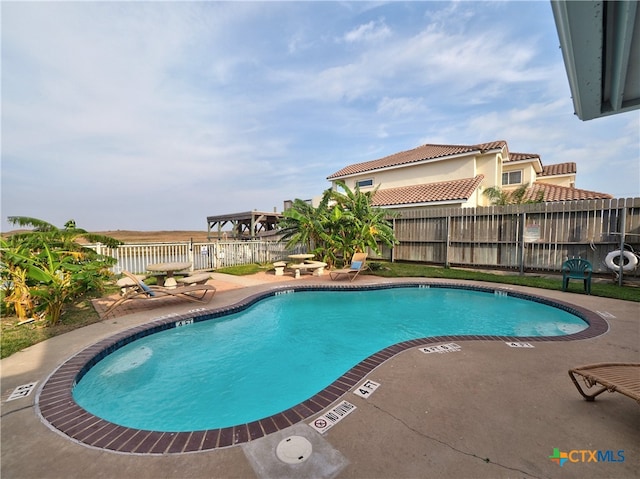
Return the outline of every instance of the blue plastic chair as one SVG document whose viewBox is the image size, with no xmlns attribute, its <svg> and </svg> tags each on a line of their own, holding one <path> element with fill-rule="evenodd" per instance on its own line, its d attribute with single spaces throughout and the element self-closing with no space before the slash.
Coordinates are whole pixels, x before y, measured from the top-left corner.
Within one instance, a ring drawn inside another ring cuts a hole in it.
<svg viewBox="0 0 640 479">
<path fill-rule="evenodd" d="M 563 291 L 567 291 L 569 280 L 572 279 L 579 279 L 584 281 L 584 290 L 589 294 L 591 294 L 592 265 L 589 261 L 579 258 L 573 258 L 567 260 L 563 263 L 561 268 L 563 275 Z"/>
</svg>

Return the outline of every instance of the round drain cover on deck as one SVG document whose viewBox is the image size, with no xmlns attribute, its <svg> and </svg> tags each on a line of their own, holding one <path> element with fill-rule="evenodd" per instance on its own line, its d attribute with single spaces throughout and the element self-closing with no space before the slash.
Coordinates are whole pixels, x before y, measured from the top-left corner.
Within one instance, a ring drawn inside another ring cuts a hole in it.
<svg viewBox="0 0 640 479">
<path fill-rule="evenodd" d="M 301 436 L 290 436 L 280 442 L 276 449 L 276 456 L 282 461 L 289 464 L 294 464 L 303 462 L 307 460 L 311 454 L 312 450 L 312 444 L 305 438 Z"/>
</svg>

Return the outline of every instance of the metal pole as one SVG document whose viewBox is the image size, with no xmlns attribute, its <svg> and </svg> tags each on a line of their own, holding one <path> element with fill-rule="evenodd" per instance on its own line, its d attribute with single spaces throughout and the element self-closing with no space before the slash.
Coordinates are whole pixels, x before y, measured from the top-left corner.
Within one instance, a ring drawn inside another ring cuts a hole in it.
<svg viewBox="0 0 640 479">
<path fill-rule="evenodd" d="M 521 218 L 521 223 L 519 226 L 518 231 L 520 236 L 519 247 L 519 272 L 522 277 L 524 274 L 524 268 L 525 254 L 524 250 L 525 246 L 524 237 L 524 225 L 526 222 L 526 213 L 523 212 L 520 216 Z"/>
<path fill-rule="evenodd" d="M 625 237 L 626 229 L 626 208 L 623 204 L 620 215 L 620 247 L 619 266 L 618 285 L 621 286 L 623 285 L 623 276 L 624 254 Z"/>
<path fill-rule="evenodd" d="M 449 214 L 446 219 L 447 220 L 446 225 L 446 235 L 445 256 L 445 268 L 449 268 L 449 255 L 450 241 L 451 221 L 451 217 Z"/>
<path fill-rule="evenodd" d="M 395 261 L 395 253 L 394 255 L 395 248 L 395 244 L 392 244 L 390 253 L 391 259 L 390 257 L 391 263 L 394 263 Z M 392 218 L 392 230 L 394 234 L 394 238 L 395 237 L 396 231 L 396 217 Z"/>
</svg>

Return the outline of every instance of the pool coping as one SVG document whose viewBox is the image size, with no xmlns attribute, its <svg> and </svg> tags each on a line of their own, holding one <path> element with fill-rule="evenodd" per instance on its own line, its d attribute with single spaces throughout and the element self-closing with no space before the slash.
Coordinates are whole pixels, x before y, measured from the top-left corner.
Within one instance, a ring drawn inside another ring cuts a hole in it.
<svg viewBox="0 0 640 479">
<path fill-rule="evenodd" d="M 500 287 L 466 285 L 453 283 L 400 282 L 363 285 L 303 285 L 275 287 L 249 296 L 229 306 L 217 308 L 200 308 L 184 314 L 172 314 L 158 317 L 142 325 L 125 330 L 85 348 L 60 365 L 47 379 L 38 391 L 36 399 L 36 409 L 40 418 L 48 427 L 75 442 L 90 447 L 125 454 L 158 455 L 192 453 L 239 445 L 279 431 L 311 418 L 335 403 L 377 367 L 404 351 L 445 342 L 462 341 L 548 342 L 584 340 L 605 334 L 609 328 L 607 321 L 595 312 L 570 303 Z M 93 415 L 78 405 L 72 397 L 73 387 L 90 368 L 105 356 L 125 345 L 142 337 L 185 324 L 212 319 L 242 311 L 264 298 L 292 292 L 344 290 L 374 290 L 407 287 L 461 289 L 500 294 L 538 302 L 562 309 L 578 316 L 589 325 L 585 330 L 568 335 L 544 337 L 472 335 L 437 336 L 409 340 L 386 347 L 364 359 L 317 394 L 297 405 L 271 416 L 248 423 L 224 428 L 184 432 L 168 432 L 144 430 L 117 425 Z"/>
</svg>

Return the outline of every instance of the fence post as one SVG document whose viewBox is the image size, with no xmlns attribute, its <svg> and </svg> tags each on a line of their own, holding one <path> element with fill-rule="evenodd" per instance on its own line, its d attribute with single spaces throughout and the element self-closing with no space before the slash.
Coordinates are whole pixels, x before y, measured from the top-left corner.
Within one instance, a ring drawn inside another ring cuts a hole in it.
<svg viewBox="0 0 640 479">
<path fill-rule="evenodd" d="M 624 253 L 625 249 L 624 248 L 626 236 L 626 205 L 623 201 L 622 209 L 619 213 L 620 217 L 620 254 L 619 263 L 620 265 L 618 279 L 618 284 L 621 288 L 623 285 L 623 277 Z"/>
<path fill-rule="evenodd" d="M 450 243 L 451 221 L 451 217 L 449 214 L 446 218 L 446 233 L 445 254 L 445 268 L 449 268 L 450 264 L 449 263 L 449 255 Z"/>
<path fill-rule="evenodd" d="M 520 219 L 520 224 L 518 225 L 519 245 L 519 273 L 521 276 L 524 275 L 525 247 L 524 236 L 524 226 L 526 222 L 526 213 L 524 212 L 519 215 Z"/>
</svg>

